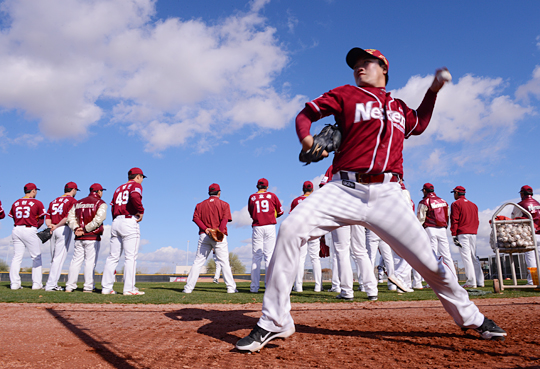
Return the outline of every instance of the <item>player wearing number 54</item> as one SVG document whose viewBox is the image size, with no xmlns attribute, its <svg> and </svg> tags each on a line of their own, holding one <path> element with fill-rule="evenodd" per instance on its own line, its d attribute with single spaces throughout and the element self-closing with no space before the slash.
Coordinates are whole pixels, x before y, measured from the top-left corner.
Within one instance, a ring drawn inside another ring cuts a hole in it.
<svg viewBox="0 0 540 369">
<path fill-rule="evenodd" d="M 143 219 L 144 209 L 142 202 L 142 182 L 146 177 L 140 168 L 133 168 L 128 171 L 128 182 L 119 186 L 115 191 L 111 203 L 111 208 L 113 220 L 111 228 L 110 252 L 105 264 L 102 280 L 102 294 L 117 294 L 113 289 L 115 278 L 114 273 L 119 261 L 122 251 L 125 251 L 124 275 L 124 284 L 123 295 L 144 295 L 144 292 L 139 291 L 135 286 L 135 281 L 136 263 L 140 242 L 140 235 L 139 222 Z"/>
<path fill-rule="evenodd" d="M 276 195 L 267 191 L 268 187 L 268 179 L 262 178 L 257 181 L 257 187 L 258 191 L 250 196 L 248 202 L 248 210 L 250 215 L 253 220 L 252 227 L 252 256 L 250 292 L 254 293 L 258 293 L 260 282 L 260 272 L 261 262 L 264 255 L 265 267 L 266 271 L 270 261 L 275 247 L 276 239 L 275 227 L 277 218 L 284 214 L 280 200 Z"/>
<path fill-rule="evenodd" d="M 11 208 L 9 215 L 14 221 L 14 227 L 12 234 L 14 253 L 10 268 L 10 275 L 11 289 L 16 290 L 22 288 L 19 271 L 26 247 L 32 259 L 32 289 L 42 289 L 42 281 L 41 241 L 36 234 L 39 227 L 43 224 L 46 213 L 44 206 L 40 201 L 35 199 L 38 189 L 34 183 L 29 183 L 24 186 L 25 196 L 14 203 Z"/>
</svg>

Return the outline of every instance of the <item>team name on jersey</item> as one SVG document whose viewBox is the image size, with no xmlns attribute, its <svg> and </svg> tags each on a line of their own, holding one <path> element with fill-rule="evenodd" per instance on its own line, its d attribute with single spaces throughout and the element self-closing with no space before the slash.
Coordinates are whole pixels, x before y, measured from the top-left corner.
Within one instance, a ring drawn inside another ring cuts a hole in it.
<svg viewBox="0 0 540 369">
<path fill-rule="evenodd" d="M 442 208 L 447 206 L 447 203 L 431 203 L 431 208 L 433 209 Z"/>
<path fill-rule="evenodd" d="M 20 200 L 20 203 L 19 201 L 15 202 L 15 206 L 22 206 L 29 205 L 31 208 L 34 204 L 35 206 L 35 202 L 26 200 Z"/>
<path fill-rule="evenodd" d="M 528 209 L 530 213 L 534 213 L 539 210 L 540 210 L 540 206 L 536 206 L 530 205 L 529 204 Z"/>
<path fill-rule="evenodd" d="M 83 209 L 90 208 L 94 208 L 95 204 L 89 204 L 77 203 L 75 206 L 76 209 Z"/>
<path fill-rule="evenodd" d="M 366 103 L 356 103 L 355 118 L 354 123 L 356 123 L 372 119 L 382 119 L 384 115 L 384 110 L 379 107 L 373 107 L 374 101 L 370 101 Z M 405 129 L 405 118 L 401 112 L 389 110 L 386 114 L 388 120 L 392 122 L 394 126 L 404 133 Z"/>
</svg>

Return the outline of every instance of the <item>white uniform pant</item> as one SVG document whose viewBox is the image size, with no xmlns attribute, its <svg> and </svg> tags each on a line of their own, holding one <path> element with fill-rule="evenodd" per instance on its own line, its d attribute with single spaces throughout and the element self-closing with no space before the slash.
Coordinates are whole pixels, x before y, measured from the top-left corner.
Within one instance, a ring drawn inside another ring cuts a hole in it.
<svg viewBox="0 0 540 369">
<path fill-rule="evenodd" d="M 370 258 L 371 262 L 374 268 L 377 251 L 378 250 L 384 262 L 388 276 L 392 276 L 395 272 L 393 256 L 391 247 L 385 242 L 373 231 L 368 229 L 366 232 L 366 238 L 368 254 Z M 389 287 L 392 283 L 388 280 L 387 284 Z"/>
<path fill-rule="evenodd" d="M 252 259 L 250 292 L 258 292 L 260 284 L 260 275 L 261 263 L 264 257 L 265 266 L 265 270 L 267 270 L 271 258 L 274 251 L 276 241 L 275 224 L 260 226 L 254 226 L 252 229 Z"/>
<path fill-rule="evenodd" d="M 445 309 L 459 326 L 469 328 L 477 328 L 483 323 L 484 317 L 470 300 L 467 292 L 459 284 L 455 274 L 441 261 L 434 256 L 429 246 L 429 239 L 410 207 L 403 199 L 400 185 L 396 183 L 388 183 L 365 185 L 349 181 L 343 185 L 341 179 L 329 183 L 311 195 L 283 221 L 277 240 L 275 252 L 269 266 L 266 292 L 263 300 L 262 315 L 257 324 L 264 329 L 273 332 L 280 332 L 293 328 L 294 324 L 291 314 L 290 289 L 296 274 L 295 268 L 302 247 L 309 240 L 315 239 L 339 227 L 356 224 L 360 224 L 374 231 L 416 270 L 420 272 L 439 298 Z"/>
<path fill-rule="evenodd" d="M 113 220 L 111 230 L 110 251 L 105 264 L 102 280 L 102 284 L 103 292 L 107 293 L 112 290 L 115 280 L 115 271 L 122 253 L 125 252 L 124 273 L 124 284 L 123 293 L 131 292 L 136 290 L 135 284 L 136 264 L 140 242 L 140 232 L 139 225 L 135 217 L 127 218 L 123 216 L 118 216 Z"/>
<path fill-rule="evenodd" d="M 215 273 L 214 278 L 215 280 L 219 280 L 221 272 L 222 267 L 220 262 L 219 262 L 215 253 L 213 253 L 213 257 L 215 265 Z"/>
<path fill-rule="evenodd" d="M 529 251 L 525 253 L 525 260 L 527 268 L 535 268 L 537 267 L 536 262 L 535 252 L 533 251 Z M 528 285 L 532 285 L 534 284 L 530 273 L 527 269 L 527 283 Z M 540 235 L 537 234 L 535 235 L 536 239 L 537 247 L 540 254 Z M 540 270 L 539 272 L 537 268 L 537 273 L 540 273 Z"/>
<path fill-rule="evenodd" d="M 92 240 L 75 240 L 73 258 L 70 264 L 68 275 L 68 279 L 66 285 L 66 289 L 76 289 L 79 272 L 84 261 L 85 262 L 84 273 L 84 284 L 83 289 L 87 291 L 92 291 L 94 288 L 94 272 L 98 257 L 100 246 L 100 241 Z"/>
<path fill-rule="evenodd" d="M 303 280 L 305 260 L 308 253 L 309 253 L 312 264 L 313 276 L 315 281 L 315 285 L 314 292 L 322 292 L 322 271 L 319 254 L 320 248 L 320 241 L 318 237 L 317 239 L 311 240 L 300 250 L 298 258 L 297 257 L 298 263 L 296 267 L 296 278 L 295 289 L 298 293 L 303 291 Z M 268 268 L 267 271 L 268 274 Z"/>
<path fill-rule="evenodd" d="M 408 264 L 406 260 L 402 258 L 398 255 L 394 253 L 394 263 L 395 269 L 394 273 L 402 280 L 404 281 L 408 288 L 412 288 L 419 289 L 423 288 L 422 281 L 422 276 Z M 412 273 L 412 283 L 411 280 L 411 271 Z"/>
<path fill-rule="evenodd" d="M 10 268 L 10 277 L 11 289 L 19 289 L 21 286 L 21 279 L 19 273 L 25 249 L 27 249 L 32 259 L 32 289 L 42 289 L 42 271 L 41 248 L 42 242 L 37 236 L 37 227 L 15 226 L 12 232 L 12 237 L 14 252 Z"/>
<path fill-rule="evenodd" d="M 61 274 L 62 268 L 71 244 L 73 240 L 72 231 L 67 225 L 64 225 L 55 229 L 50 240 L 51 258 L 51 265 L 47 282 L 45 288 L 47 290 L 51 290 L 56 287 Z"/>
<path fill-rule="evenodd" d="M 227 236 L 224 236 L 223 242 L 217 242 L 203 232 L 199 237 L 197 250 L 194 262 L 187 279 L 187 282 L 184 288 L 184 292 L 191 293 L 195 287 L 200 274 L 200 271 L 213 249 L 214 249 L 217 260 L 221 265 L 224 281 L 227 287 L 227 292 L 234 293 L 236 289 L 236 284 L 233 277 L 229 261 L 229 253 L 228 249 Z"/>
<path fill-rule="evenodd" d="M 448 237 L 446 228 L 440 227 L 426 227 L 425 230 L 430 240 L 432 251 L 438 256 L 442 256 L 443 260 L 450 268 L 454 268 L 454 264 L 451 255 L 450 250 L 450 246 L 448 241 Z"/>
<path fill-rule="evenodd" d="M 330 232 L 332 233 L 328 233 L 324 236 L 326 244 L 330 247 L 330 253 L 332 273 L 332 285 L 331 290 L 335 292 L 341 292 L 339 273 L 338 262 L 333 239 L 332 234 L 335 232 Z"/>
<path fill-rule="evenodd" d="M 351 226 L 346 226 L 335 229 L 331 232 L 335 250 L 337 263 L 337 272 L 339 276 L 340 285 L 339 286 L 342 296 L 349 298 L 354 298 L 353 283 L 353 273 L 350 260 L 351 256 Z"/>
<path fill-rule="evenodd" d="M 351 225 L 351 255 L 357 264 L 357 271 L 359 282 L 364 288 L 368 296 L 378 296 L 377 280 L 374 273 L 374 266 L 369 256 L 366 243 L 366 230 L 364 226 L 358 225 Z"/>
<path fill-rule="evenodd" d="M 483 272 L 481 268 L 480 262 L 477 257 L 476 252 L 476 234 L 462 234 L 457 236 L 459 241 L 462 246 L 460 250 L 467 280 L 466 284 L 476 287 L 480 286 L 484 286 L 484 277 Z"/>
</svg>

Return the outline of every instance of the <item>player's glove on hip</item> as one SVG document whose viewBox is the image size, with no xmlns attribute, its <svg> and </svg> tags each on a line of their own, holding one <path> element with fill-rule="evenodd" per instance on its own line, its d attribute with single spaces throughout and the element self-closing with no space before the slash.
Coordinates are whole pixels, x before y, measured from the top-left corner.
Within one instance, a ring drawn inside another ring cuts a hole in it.
<svg viewBox="0 0 540 369">
<path fill-rule="evenodd" d="M 47 242 L 52 236 L 51 229 L 52 228 L 47 228 L 37 233 L 37 235 L 43 243 Z"/>
<path fill-rule="evenodd" d="M 222 242 L 224 238 L 224 234 L 218 229 L 209 229 L 208 234 L 214 241 L 218 242 Z"/>
<path fill-rule="evenodd" d="M 323 153 L 326 149 L 327 152 L 337 151 L 341 143 L 342 136 L 337 124 L 332 125 L 328 124 L 322 129 L 320 133 L 313 136 L 313 145 L 308 151 L 300 151 L 299 160 L 307 165 L 313 162 L 317 162 L 323 159 Z"/>
</svg>

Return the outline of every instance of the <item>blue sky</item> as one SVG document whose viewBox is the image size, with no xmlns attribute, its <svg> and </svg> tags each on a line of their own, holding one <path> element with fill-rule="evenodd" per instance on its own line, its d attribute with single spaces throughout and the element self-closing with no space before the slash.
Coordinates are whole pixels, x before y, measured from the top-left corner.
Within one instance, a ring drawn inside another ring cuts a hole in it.
<svg viewBox="0 0 540 369">
<path fill-rule="evenodd" d="M 109 202 L 115 188 L 126 181 L 128 168 L 140 166 L 148 177 L 143 184 L 146 215 L 140 227 L 143 241 L 139 258 L 139 269 L 149 272 L 170 271 L 177 265 L 192 262 L 196 248 L 197 228 L 191 220 L 195 205 L 206 198 L 208 186 L 215 181 L 222 186 L 222 198 L 232 206 L 233 222 L 229 227 L 229 248 L 249 265 L 251 231 L 246 203 L 259 178 L 265 177 L 288 211 L 292 199 L 300 195 L 303 180 L 318 181 L 331 163 L 329 159 L 304 167 L 297 159 L 300 148 L 294 129 L 294 118 L 306 102 L 335 87 L 355 83 L 344 57 L 351 47 L 378 48 L 390 61 L 388 89 L 415 109 L 429 85 L 436 67 L 447 66 L 454 80 L 440 92 L 431 124 L 424 135 L 405 141 L 405 180 L 416 204 L 421 198 L 420 188 L 424 182 L 433 182 L 437 194 L 451 203 L 450 189 L 461 184 L 480 209 L 479 256 L 490 255 L 488 219 L 502 203 L 517 200 L 519 188 L 526 183 L 540 192 L 539 175 L 534 161 L 538 151 L 540 96 L 540 5 L 537 1 L 443 2 L 418 1 L 381 3 L 357 1 L 274 1 L 93 0 L 19 0 L 0 2 L 0 151 L 3 173 L 0 183 L 0 198 L 5 210 L 23 194 L 23 184 L 34 181 L 41 190 L 37 197 L 46 205 L 62 193 L 65 182 L 76 181 L 83 190 L 77 198 L 85 197 L 91 183 L 100 182 L 107 190 L 103 198 Z M 0 259 L 11 259 L 11 219 L 0 220 Z M 104 238 L 97 269 L 101 272 L 108 249 L 108 235 Z M 327 118 L 313 125 L 313 134 L 331 120 Z M 44 267 L 50 264 L 47 243 L 43 248 Z M 461 261 L 457 248 L 451 246 L 454 259 Z M 31 265 L 27 255 L 22 266 Z"/>
</svg>

